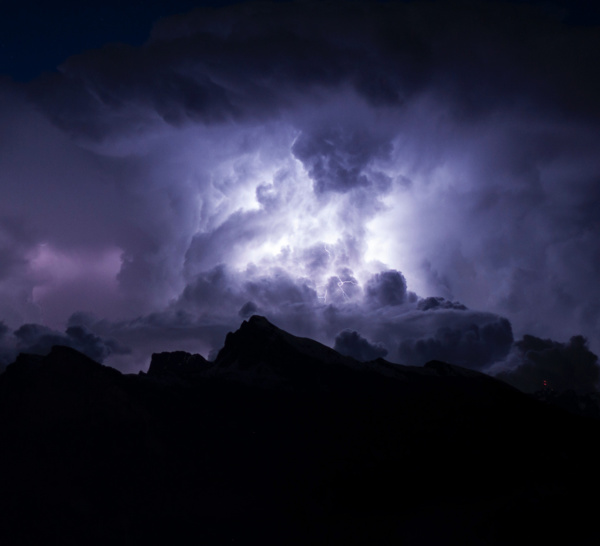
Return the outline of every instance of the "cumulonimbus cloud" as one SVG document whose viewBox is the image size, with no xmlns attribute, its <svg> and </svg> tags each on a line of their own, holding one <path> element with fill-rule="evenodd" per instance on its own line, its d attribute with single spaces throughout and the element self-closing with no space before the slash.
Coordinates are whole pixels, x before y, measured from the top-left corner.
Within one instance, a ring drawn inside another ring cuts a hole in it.
<svg viewBox="0 0 600 546">
<path fill-rule="evenodd" d="M 524 5 L 474 3 L 468 11 L 429 3 L 327 3 L 232 6 L 199 10 L 158 22 L 144 46 L 113 45 L 66 59 L 58 71 L 23 85 L 0 81 L 0 174 L 6 199 L 0 200 L 0 305 L 12 333 L 24 324 L 39 324 L 61 333 L 73 315 L 85 310 L 100 318 L 85 320 L 86 329 L 134 348 L 130 356 L 112 353 L 107 362 L 144 361 L 161 341 L 208 352 L 250 312 L 261 312 L 296 333 L 314 336 L 330 344 L 347 328 L 388 349 L 391 360 L 418 363 L 430 357 L 452 359 L 482 370 L 505 356 L 514 332 L 565 339 L 581 331 L 596 350 L 600 320 L 600 259 L 597 253 L 600 156 L 597 144 L 600 114 L 598 29 L 571 26 L 540 9 Z"/>
</svg>

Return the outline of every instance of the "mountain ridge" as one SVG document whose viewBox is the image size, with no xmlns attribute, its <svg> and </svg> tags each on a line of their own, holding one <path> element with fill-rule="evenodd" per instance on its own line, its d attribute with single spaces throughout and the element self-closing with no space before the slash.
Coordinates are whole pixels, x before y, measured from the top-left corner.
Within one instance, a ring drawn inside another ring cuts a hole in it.
<svg viewBox="0 0 600 546">
<path fill-rule="evenodd" d="M 264 385 L 269 384 L 268 366 L 282 370 L 276 360 L 278 352 L 286 354 L 286 366 L 297 365 L 296 360 L 315 362 L 322 366 L 342 367 L 360 372 L 372 372 L 386 377 L 402 380 L 421 375 L 458 376 L 497 381 L 485 374 L 459 366 L 439 361 L 431 361 L 422 366 L 409 366 L 392 363 L 382 358 L 366 361 L 359 361 L 352 357 L 343 355 L 331 348 L 313 339 L 295 336 L 270 323 L 266 317 L 254 315 L 242 323 L 238 330 L 227 334 L 224 345 L 213 362 L 209 362 L 200 355 L 182 352 L 162 353 L 153 353 L 148 375 L 155 375 L 168 372 L 177 374 L 181 366 L 198 374 L 206 376 L 218 376 L 241 380 L 246 379 L 248 375 L 260 377 Z M 290 362 L 292 351 L 297 358 Z M 271 368 L 271 375 L 277 375 L 277 371 Z"/>
<path fill-rule="evenodd" d="M 56 347 L 46 356 L 21 355 L 0 377 L 0 446 L 0 521 L 4 544 L 122 544 L 128 546 L 171 543 L 314 544 L 513 544 L 515 535 L 530 541 L 554 538 L 585 544 L 600 539 L 593 515 L 597 508 L 583 493 L 600 485 L 595 475 L 600 424 L 546 405 L 492 378 L 438 361 L 421 368 L 397 366 L 380 359 L 363 364 L 309 339 L 293 336 L 260 317 L 253 317 L 228 336 L 214 363 L 182 351 L 155 354 L 147 373 L 129 376 L 97 363 L 72 349 Z"/>
</svg>

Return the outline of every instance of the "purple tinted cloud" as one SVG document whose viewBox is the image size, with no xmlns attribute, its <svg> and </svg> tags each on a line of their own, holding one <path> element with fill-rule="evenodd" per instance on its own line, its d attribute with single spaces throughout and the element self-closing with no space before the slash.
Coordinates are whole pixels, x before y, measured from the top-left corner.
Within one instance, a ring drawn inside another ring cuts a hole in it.
<svg viewBox="0 0 600 546">
<path fill-rule="evenodd" d="M 0 81 L 0 178 L 5 199 L 0 200 L 0 317 L 15 333 L 22 324 L 37 324 L 61 333 L 74 315 L 90 332 L 132 348 L 131 355 L 112 353 L 106 360 L 124 368 L 144 367 L 150 350 L 187 349 L 209 353 L 248 313 L 261 312 L 284 328 L 331 344 L 346 329 L 388 349 L 388 359 L 413 363 L 440 357 L 483 370 L 507 355 L 514 333 L 567 339 L 577 332 L 587 336 L 592 350 L 599 350 L 600 302 L 597 206 L 600 201 L 598 34 L 597 28 L 567 25 L 550 13 L 531 6 L 476 3 L 468 11 L 452 6 L 416 2 L 371 4 L 292 3 L 203 9 L 158 21 L 145 45 L 138 47 L 114 44 L 66 59 L 59 71 L 23 85 Z"/>
</svg>

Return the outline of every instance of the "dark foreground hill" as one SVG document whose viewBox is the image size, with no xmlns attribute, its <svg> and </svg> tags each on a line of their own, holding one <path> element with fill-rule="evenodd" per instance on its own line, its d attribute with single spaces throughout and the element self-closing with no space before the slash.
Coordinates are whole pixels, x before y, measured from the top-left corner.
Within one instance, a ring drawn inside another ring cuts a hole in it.
<svg viewBox="0 0 600 546">
<path fill-rule="evenodd" d="M 183 352 L 155 354 L 147 374 L 124 375 L 66 347 L 55 347 L 48 356 L 21 355 L 0 377 L 0 544 L 78 544 L 147 545 L 303 544 L 486 545 L 530 543 L 598 544 L 597 505 L 598 421 L 581 418 L 534 400 L 489 377 L 436 361 L 422 368 L 393 365 L 381 360 L 361 364 L 313 341 L 292 336 L 259 317 L 253 317 L 230 335 L 214 363 Z"/>
</svg>

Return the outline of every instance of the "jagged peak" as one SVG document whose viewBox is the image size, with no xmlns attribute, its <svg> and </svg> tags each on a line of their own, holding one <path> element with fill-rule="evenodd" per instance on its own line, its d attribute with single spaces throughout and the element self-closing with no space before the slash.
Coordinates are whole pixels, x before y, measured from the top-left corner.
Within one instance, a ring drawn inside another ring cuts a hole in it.
<svg viewBox="0 0 600 546">
<path fill-rule="evenodd" d="M 285 346 L 300 355 L 311 358 L 340 361 L 357 362 L 353 359 L 342 355 L 333 349 L 313 339 L 295 336 L 271 323 L 265 316 L 254 315 L 244 322 L 236 332 L 230 332 L 226 337 L 225 344 L 219 353 L 215 362 L 219 365 L 226 365 L 235 356 L 248 351 L 255 356 L 259 354 L 264 354 L 268 347 L 273 348 L 274 345 Z"/>
<path fill-rule="evenodd" d="M 242 327 L 246 324 L 256 327 L 270 329 L 279 329 L 274 325 L 265 317 L 261 315 L 252 315 L 247 321 L 243 321 Z"/>
<path fill-rule="evenodd" d="M 169 352 L 153 353 L 148 371 L 148 376 L 158 376 L 168 374 L 183 374 L 192 373 L 205 370 L 210 364 L 202 355 L 189 353 L 184 351 Z"/>
</svg>

